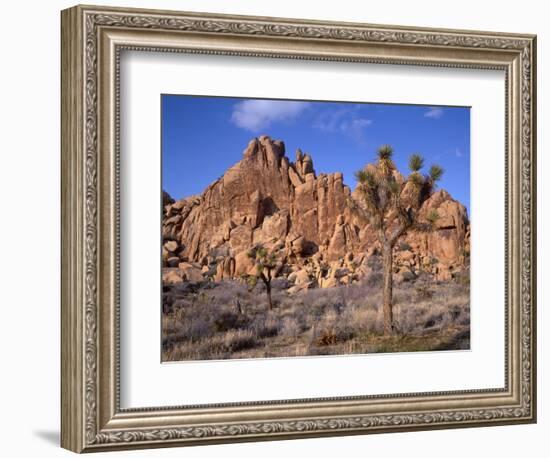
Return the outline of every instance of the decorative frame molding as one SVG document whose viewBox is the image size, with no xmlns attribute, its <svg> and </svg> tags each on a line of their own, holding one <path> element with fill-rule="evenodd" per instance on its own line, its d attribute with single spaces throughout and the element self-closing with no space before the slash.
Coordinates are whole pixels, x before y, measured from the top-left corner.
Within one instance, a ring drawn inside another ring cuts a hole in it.
<svg viewBox="0 0 550 458">
<path fill-rule="evenodd" d="M 535 108 L 536 98 L 536 36 L 299 20 L 128 9 L 78 6 L 62 11 L 62 417 L 61 445 L 75 452 L 274 439 L 532 422 L 536 420 L 536 214 Z M 506 72 L 506 252 L 506 274 L 507 296 L 505 389 L 369 396 L 144 409 L 119 409 L 118 303 L 118 242 L 119 58 L 122 49 L 161 52 L 179 52 L 284 58 L 488 69 L 500 69 Z"/>
</svg>

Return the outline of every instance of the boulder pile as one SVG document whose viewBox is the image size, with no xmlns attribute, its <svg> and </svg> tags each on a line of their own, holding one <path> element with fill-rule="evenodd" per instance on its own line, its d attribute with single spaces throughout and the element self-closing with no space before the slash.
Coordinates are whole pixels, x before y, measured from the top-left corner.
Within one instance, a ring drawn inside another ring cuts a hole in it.
<svg viewBox="0 0 550 458">
<path fill-rule="evenodd" d="M 254 265 L 247 253 L 254 245 L 281 246 L 281 263 L 285 266 L 278 271 L 292 284 L 290 292 L 315 287 L 331 287 L 360 281 L 375 270 L 379 247 L 375 231 L 362 211 L 360 198 L 344 183 L 342 173 L 316 174 L 311 156 L 297 149 L 294 163 L 286 156 L 284 142 L 265 136 L 250 140 L 241 160 L 226 171 L 222 177 L 212 183 L 199 195 L 176 200 L 163 191 L 162 252 L 164 283 L 192 282 L 208 279 L 216 281 L 241 277 L 254 271 Z M 398 281 L 410 281 L 422 272 L 427 272 L 439 280 L 448 280 L 467 268 L 467 258 L 469 251 L 470 229 L 466 208 L 443 190 L 437 190 L 423 205 L 420 215 L 425 217 L 433 209 L 440 215 L 432 232 L 409 232 L 394 249 L 394 269 Z"/>
</svg>

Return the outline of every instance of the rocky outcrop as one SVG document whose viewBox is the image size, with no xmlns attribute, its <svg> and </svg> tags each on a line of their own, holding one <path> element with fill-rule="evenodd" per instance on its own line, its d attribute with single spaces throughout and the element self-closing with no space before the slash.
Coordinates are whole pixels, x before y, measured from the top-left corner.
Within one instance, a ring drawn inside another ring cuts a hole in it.
<svg viewBox="0 0 550 458">
<path fill-rule="evenodd" d="M 175 201 L 163 191 L 163 264 L 168 267 L 187 266 L 180 278 L 196 278 L 209 276 L 216 280 L 237 278 L 254 268 L 246 253 L 255 244 L 283 243 L 286 268 L 281 272 L 299 286 L 314 284 L 325 287 L 356 281 L 371 273 L 369 258 L 376 254 L 378 244 L 375 232 L 360 209 L 361 202 L 344 183 L 342 173 L 316 175 L 311 156 L 298 150 L 293 163 L 286 156 L 284 142 L 264 136 L 252 140 L 244 151 L 242 159 L 226 171 L 222 177 L 209 185 L 202 194 Z M 434 193 L 421 209 L 421 217 L 435 209 L 440 214 L 433 232 L 410 232 L 395 250 L 395 268 L 400 277 L 409 278 L 420 270 L 428 272 L 443 280 L 464 268 L 466 256 L 469 251 L 469 223 L 465 207 L 441 189 Z"/>
</svg>

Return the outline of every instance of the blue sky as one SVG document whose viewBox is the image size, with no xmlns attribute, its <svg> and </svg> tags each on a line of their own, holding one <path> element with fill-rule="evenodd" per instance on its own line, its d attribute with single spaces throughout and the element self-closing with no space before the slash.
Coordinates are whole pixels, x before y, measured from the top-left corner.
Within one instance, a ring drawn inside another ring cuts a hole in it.
<svg viewBox="0 0 550 458">
<path fill-rule="evenodd" d="M 161 95 L 162 126 L 162 187 L 173 197 L 177 199 L 200 193 L 212 182 L 221 176 L 225 170 L 242 158 L 242 153 L 251 138 L 265 134 L 285 142 L 287 156 L 294 161 L 296 147 L 311 154 L 316 173 L 344 172 L 344 182 L 353 189 L 355 185 L 354 172 L 375 158 L 376 149 L 383 144 L 390 144 L 394 149 L 394 159 L 399 170 L 406 174 L 409 154 L 420 153 L 425 157 L 425 172 L 432 163 L 438 163 L 446 170 L 439 185 L 470 209 L 470 108 L 457 107 L 333 102 L 297 101 L 175 95 Z"/>
</svg>

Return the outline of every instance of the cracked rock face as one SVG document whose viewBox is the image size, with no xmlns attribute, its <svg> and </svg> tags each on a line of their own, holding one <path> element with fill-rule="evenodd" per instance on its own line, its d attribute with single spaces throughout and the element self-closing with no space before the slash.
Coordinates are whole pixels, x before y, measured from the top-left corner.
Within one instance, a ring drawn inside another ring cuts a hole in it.
<svg viewBox="0 0 550 458">
<path fill-rule="evenodd" d="M 237 278 L 253 268 L 246 252 L 256 244 L 282 244 L 285 264 L 282 275 L 305 270 L 310 278 L 315 279 L 319 286 L 333 286 L 359 280 L 371 271 L 366 266 L 369 257 L 376 253 L 378 244 L 375 232 L 359 208 L 361 203 L 357 195 L 344 184 L 342 173 L 315 174 L 312 156 L 297 150 L 294 163 L 286 156 L 284 142 L 261 136 L 250 141 L 243 153 L 242 159 L 226 171 L 223 176 L 208 186 L 201 194 L 176 201 L 163 190 L 163 265 L 167 267 L 185 263 L 186 272 L 181 274 L 182 278 L 195 279 L 213 273 L 213 279 Z M 398 244 L 407 249 L 395 248 L 395 259 L 398 270 L 404 267 L 414 272 L 422 269 L 444 280 L 465 267 L 465 257 L 469 250 L 469 222 L 465 207 L 443 190 L 438 190 L 424 204 L 420 213 L 421 217 L 436 209 L 439 215 L 435 231 L 430 233 L 410 232 Z M 348 272 L 341 276 L 334 274 L 338 272 Z"/>
</svg>

